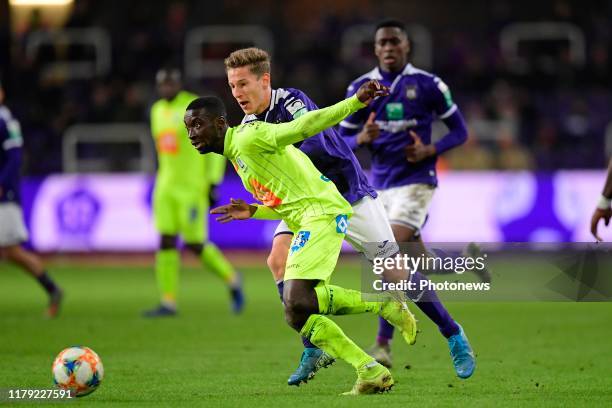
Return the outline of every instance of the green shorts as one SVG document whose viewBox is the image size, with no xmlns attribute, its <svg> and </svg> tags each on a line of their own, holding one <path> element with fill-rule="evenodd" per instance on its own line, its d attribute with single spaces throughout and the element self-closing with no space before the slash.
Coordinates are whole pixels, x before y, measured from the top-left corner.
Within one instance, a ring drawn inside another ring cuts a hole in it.
<svg viewBox="0 0 612 408">
<path fill-rule="evenodd" d="M 180 235 L 186 243 L 203 243 L 207 238 L 208 204 L 208 199 L 205 193 L 200 190 L 195 193 L 187 191 L 182 191 L 174 189 L 156 189 L 153 196 L 153 209 L 155 226 L 158 232 L 162 235 Z"/>
<path fill-rule="evenodd" d="M 336 266 L 342 245 L 348 225 L 348 217 L 344 215 L 334 216 L 330 215 L 307 219 L 295 232 L 290 248 L 285 270 L 284 280 L 296 279 L 311 280 L 320 280 L 328 282 Z"/>
</svg>

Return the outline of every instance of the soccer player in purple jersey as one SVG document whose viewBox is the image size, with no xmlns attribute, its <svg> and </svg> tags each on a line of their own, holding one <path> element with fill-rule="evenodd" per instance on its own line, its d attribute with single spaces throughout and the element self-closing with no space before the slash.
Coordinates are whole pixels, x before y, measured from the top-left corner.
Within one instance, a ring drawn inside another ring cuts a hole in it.
<svg viewBox="0 0 612 408">
<path fill-rule="evenodd" d="M 47 311 L 48 317 L 54 317 L 58 314 L 63 292 L 53 281 L 47 273 L 38 257 L 21 246 L 28 238 L 27 230 L 23 220 L 23 216 L 20 204 L 20 171 L 22 160 L 22 149 L 23 141 L 19 123 L 12 115 L 9 109 L 3 105 L 4 97 L 4 91 L 0 82 L 0 259 L 4 258 L 29 272 L 40 284 L 49 296 L 49 305 Z"/>
<path fill-rule="evenodd" d="M 453 101 L 448 86 L 438 77 L 415 67 L 407 62 L 410 45 L 404 25 L 400 22 L 391 20 L 378 24 L 375 33 L 375 52 L 379 65 L 371 71 L 354 80 L 347 89 L 347 96 L 353 95 L 362 83 L 374 78 L 390 88 L 390 95 L 378 99 L 366 108 L 351 115 L 340 124 L 340 132 L 352 148 L 366 147 L 371 151 L 373 182 L 387 211 L 394 234 L 396 242 L 413 242 L 413 256 L 428 254 L 418 234 L 426 219 L 428 207 L 437 184 L 436 167 L 437 156 L 464 143 L 467 138 L 466 126 L 461 112 Z M 461 378 L 471 377 L 475 367 L 475 358 L 461 326 L 448 317 L 448 312 L 440 313 L 441 305 L 436 297 L 429 307 L 420 307 L 427 316 L 438 325 L 439 330 L 448 341 L 456 373 Z M 394 329 L 384 321 L 380 321 L 377 342 L 372 351 L 378 360 L 390 364 L 390 342 Z M 431 143 L 431 125 L 436 118 L 441 119 L 450 131 L 437 142 Z M 424 300 L 436 293 L 418 294 L 419 299 Z"/>
<path fill-rule="evenodd" d="M 328 129 L 304 141 L 299 147 L 312 161 L 319 171 L 334 182 L 340 192 L 353 207 L 354 213 L 349 224 L 346 239 L 356 249 L 371 261 L 374 257 L 387 257 L 396 255 L 398 251 L 388 219 L 376 193 L 369 183 L 351 149 L 334 129 Z M 271 123 L 289 122 L 307 112 L 318 108 L 305 93 L 297 89 L 289 88 L 272 89 L 270 81 L 270 64 L 269 57 L 265 51 L 253 48 L 234 51 L 226 60 L 228 79 L 233 95 L 245 113 L 243 123 L 259 120 Z M 268 265 L 272 272 L 282 298 L 283 280 L 288 251 L 293 233 L 282 221 L 275 231 L 272 249 L 268 259 Z M 298 367 L 288 380 L 288 384 L 297 385 L 313 377 L 317 369 L 332 362 L 324 353 L 305 340 L 305 349 Z M 429 292 L 422 300 L 415 302 L 419 308 L 427 308 L 440 321 L 445 321 L 447 325 L 455 325 L 454 321 L 439 302 L 434 292 Z M 382 244 L 382 251 L 375 246 L 365 244 L 378 242 Z M 412 279 L 427 279 L 420 274 L 416 274 Z M 415 300 L 415 293 L 407 295 Z"/>
</svg>

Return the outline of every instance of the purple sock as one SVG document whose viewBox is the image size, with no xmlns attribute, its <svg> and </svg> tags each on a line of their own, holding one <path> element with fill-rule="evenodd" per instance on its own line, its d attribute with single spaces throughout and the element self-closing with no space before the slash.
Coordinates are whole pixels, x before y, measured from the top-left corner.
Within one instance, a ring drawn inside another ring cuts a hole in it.
<svg viewBox="0 0 612 408">
<path fill-rule="evenodd" d="M 305 348 L 318 348 L 318 347 L 311 343 L 309 339 L 305 337 L 301 337 L 302 341 L 303 344 Z"/>
<path fill-rule="evenodd" d="M 283 302 L 283 295 L 284 285 L 284 281 L 280 280 L 282 281 L 277 282 L 276 284 L 280 298 L 281 302 Z"/>
<path fill-rule="evenodd" d="M 391 340 L 392 340 L 394 331 L 394 327 L 382 317 L 379 317 L 379 327 L 377 337 L 377 344 L 382 345 L 388 345 Z"/>
<path fill-rule="evenodd" d="M 45 289 L 48 294 L 54 293 L 57 289 L 57 287 L 53 281 L 48 275 L 45 270 L 43 274 L 37 277 L 36 278 L 41 285 Z"/>
<path fill-rule="evenodd" d="M 406 293 L 408 296 L 427 317 L 435 323 L 444 337 L 448 338 L 459 332 L 459 327 L 442 304 L 439 299 L 435 291 L 426 289 L 422 291 L 419 290 L 421 281 L 429 281 L 424 275 L 419 272 L 415 272 L 412 276 L 411 281 L 415 283 L 417 289 L 413 291 L 407 291 Z"/>
</svg>

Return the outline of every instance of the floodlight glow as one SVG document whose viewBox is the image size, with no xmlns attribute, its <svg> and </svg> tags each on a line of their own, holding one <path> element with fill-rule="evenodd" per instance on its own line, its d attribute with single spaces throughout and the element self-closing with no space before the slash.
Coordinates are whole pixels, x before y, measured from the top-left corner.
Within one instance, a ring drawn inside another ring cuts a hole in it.
<svg viewBox="0 0 612 408">
<path fill-rule="evenodd" d="M 9 4 L 12 6 L 66 6 L 72 4 L 74 0 L 9 0 Z"/>
</svg>

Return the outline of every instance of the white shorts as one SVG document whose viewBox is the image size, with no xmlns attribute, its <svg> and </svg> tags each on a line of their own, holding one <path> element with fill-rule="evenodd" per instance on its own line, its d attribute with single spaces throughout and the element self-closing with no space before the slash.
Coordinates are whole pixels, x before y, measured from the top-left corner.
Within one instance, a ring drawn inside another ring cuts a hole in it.
<svg viewBox="0 0 612 408">
<path fill-rule="evenodd" d="M 366 196 L 353 205 L 353 216 L 350 218 L 348 228 L 345 236 L 345 240 L 350 243 L 353 248 L 364 255 L 370 261 L 377 257 L 382 258 L 393 256 L 399 252 L 399 247 L 396 242 L 383 206 L 380 199 L 375 199 L 369 196 Z M 274 236 L 281 234 L 293 234 L 284 221 L 281 221 L 275 231 Z"/>
<path fill-rule="evenodd" d="M 411 184 L 378 191 L 379 196 L 385 208 L 390 223 L 401 225 L 411 228 L 418 232 L 423 226 L 427 217 L 429 206 L 436 187 L 426 184 Z"/>
<path fill-rule="evenodd" d="M 6 247 L 20 244 L 28 239 L 28 235 L 23 218 L 21 207 L 15 203 L 11 202 L 7 202 L 5 203 L 0 203 L 0 247 Z"/>
</svg>

